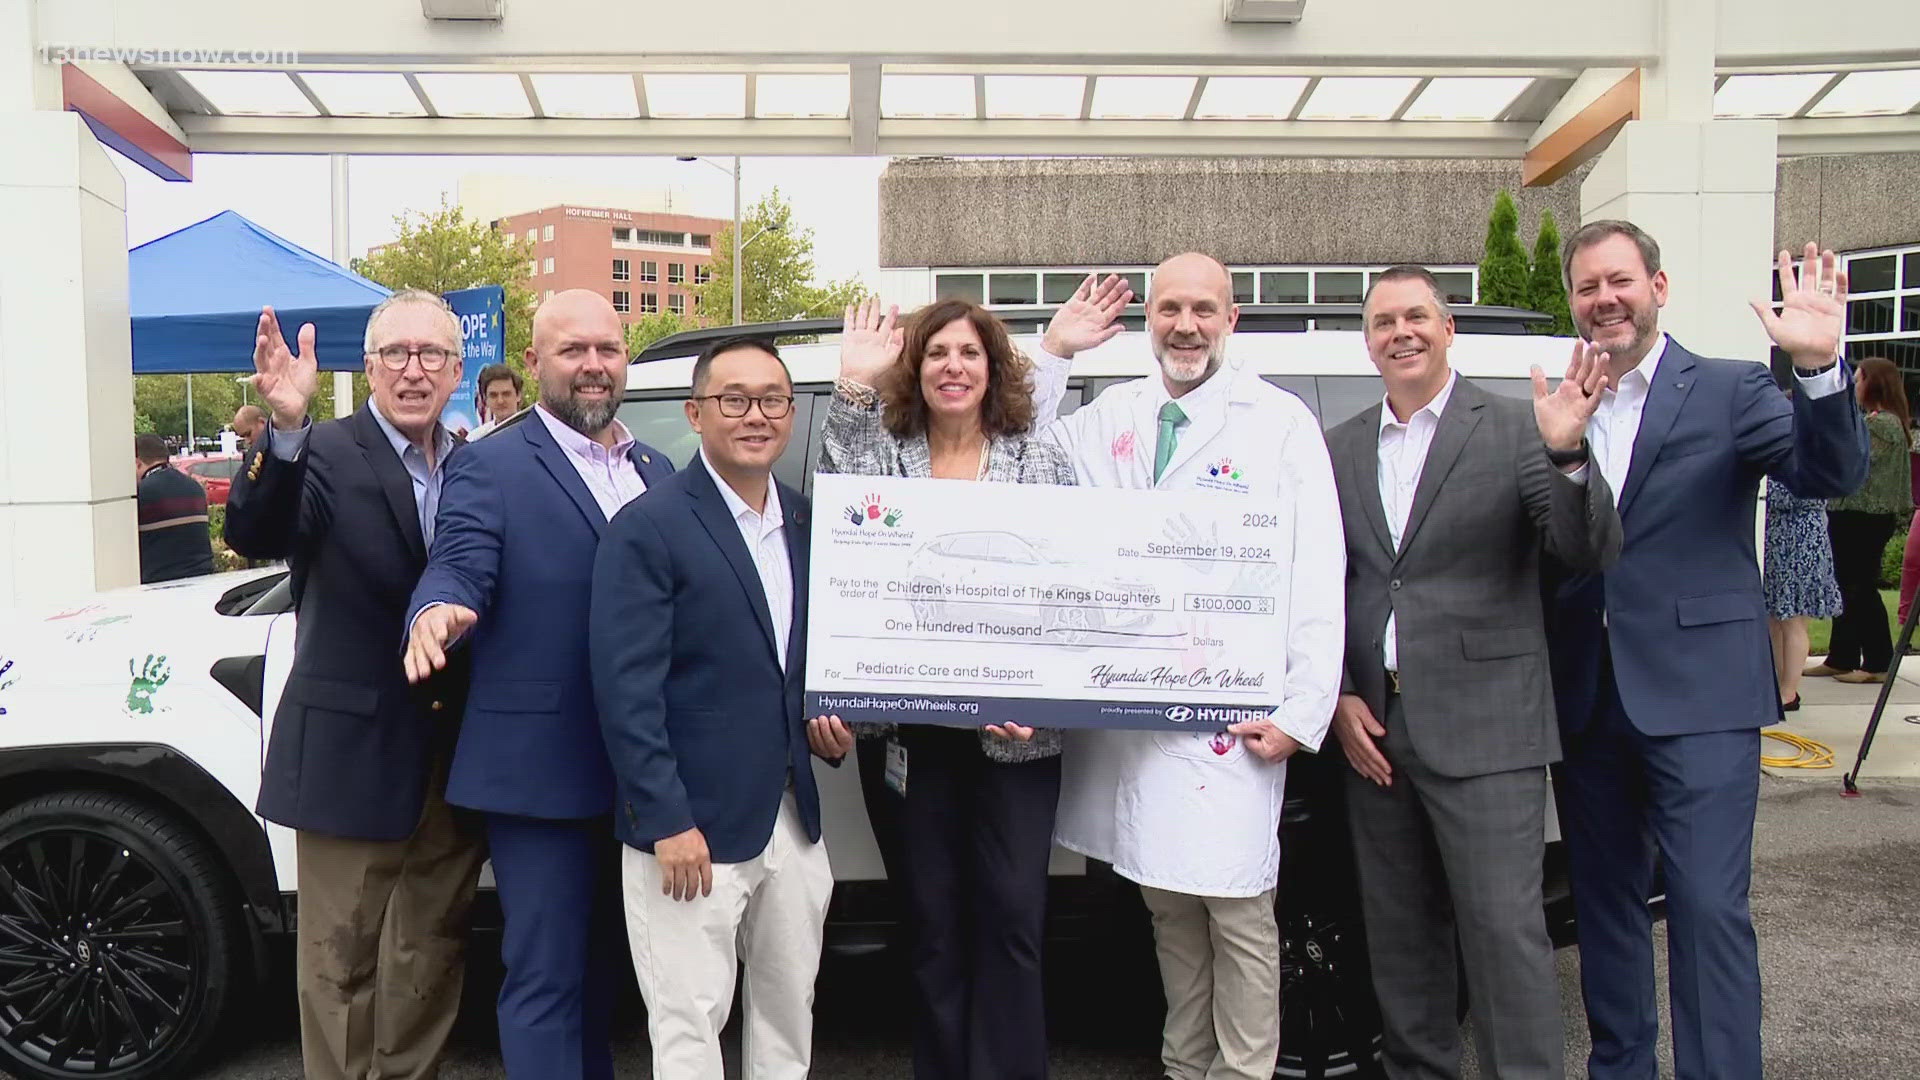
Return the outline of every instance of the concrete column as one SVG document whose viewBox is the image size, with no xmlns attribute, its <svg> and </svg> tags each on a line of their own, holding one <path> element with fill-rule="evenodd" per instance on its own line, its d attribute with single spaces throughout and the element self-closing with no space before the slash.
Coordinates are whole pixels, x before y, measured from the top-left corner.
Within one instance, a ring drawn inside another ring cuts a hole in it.
<svg viewBox="0 0 1920 1080">
<path fill-rule="evenodd" d="M 23 106 L 16 97 L 0 110 L 0 144 L 16 150 L 0 156 L 0 236 L 9 236 L 14 257 L 0 260 L 0 606 L 137 583 L 139 577 L 132 449 L 133 426 L 124 180 L 77 114 Z"/>
<path fill-rule="evenodd" d="M 1777 136 L 1775 120 L 1693 122 L 1644 120 L 1627 123 L 1581 184 L 1581 220 L 1626 219 L 1657 239 L 1672 288 L 1660 325 L 1698 355 L 1767 361 L 1769 341 L 1746 301 L 1768 297 L 1772 273 Z"/>
</svg>

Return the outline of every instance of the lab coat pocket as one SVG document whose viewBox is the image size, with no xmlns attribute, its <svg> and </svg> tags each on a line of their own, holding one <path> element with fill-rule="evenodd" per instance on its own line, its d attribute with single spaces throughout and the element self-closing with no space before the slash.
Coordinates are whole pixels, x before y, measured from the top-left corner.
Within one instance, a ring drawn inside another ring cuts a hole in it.
<svg viewBox="0 0 1920 1080">
<path fill-rule="evenodd" d="M 1177 759 L 1227 763 L 1236 761 L 1246 753 L 1242 740 L 1223 731 L 1177 731 L 1156 733 L 1154 737 L 1161 752 Z"/>
</svg>

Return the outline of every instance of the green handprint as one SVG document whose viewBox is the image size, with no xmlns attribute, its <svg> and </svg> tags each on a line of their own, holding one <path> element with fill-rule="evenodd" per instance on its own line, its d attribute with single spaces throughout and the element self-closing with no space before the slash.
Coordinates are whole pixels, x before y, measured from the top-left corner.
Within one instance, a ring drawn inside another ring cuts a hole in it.
<svg viewBox="0 0 1920 1080">
<path fill-rule="evenodd" d="M 883 524 L 889 527 L 896 525 L 901 515 L 901 511 L 894 509 L 888 510 L 883 518 Z"/>
<path fill-rule="evenodd" d="M 132 677 L 126 702 L 126 708 L 130 713 L 151 714 L 155 711 L 153 698 L 158 689 L 170 679 L 170 667 L 167 663 L 167 657 L 149 654 L 143 667 L 130 658 L 129 666 Z"/>
</svg>

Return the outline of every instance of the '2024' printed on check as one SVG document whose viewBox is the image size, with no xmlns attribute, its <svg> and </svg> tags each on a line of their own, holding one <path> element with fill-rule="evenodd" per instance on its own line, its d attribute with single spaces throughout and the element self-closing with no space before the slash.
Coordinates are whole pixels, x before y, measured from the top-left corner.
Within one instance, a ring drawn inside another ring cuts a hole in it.
<svg viewBox="0 0 1920 1080">
<path fill-rule="evenodd" d="M 815 480 L 806 679 L 808 715 L 836 714 L 847 720 L 976 726 L 1006 722 L 1060 728 L 1215 729 L 1270 714 L 1283 686 L 1294 513 L 1282 500 L 1209 494 L 822 474 Z"/>
</svg>

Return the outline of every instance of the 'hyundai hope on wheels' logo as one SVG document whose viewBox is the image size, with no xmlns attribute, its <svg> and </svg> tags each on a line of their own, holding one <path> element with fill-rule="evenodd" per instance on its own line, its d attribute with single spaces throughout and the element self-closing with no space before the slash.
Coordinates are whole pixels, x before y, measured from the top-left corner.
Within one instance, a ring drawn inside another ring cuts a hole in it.
<svg viewBox="0 0 1920 1080">
<path fill-rule="evenodd" d="M 855 526 L 865 526 L 869 524 L 876 524 L 888 527 L 897 526 L 903 515 L 902 511 L 884 504 L 878 495 L 869 495 L 858 502 L 844 507 L 843 515 Z"/>
</svg>

